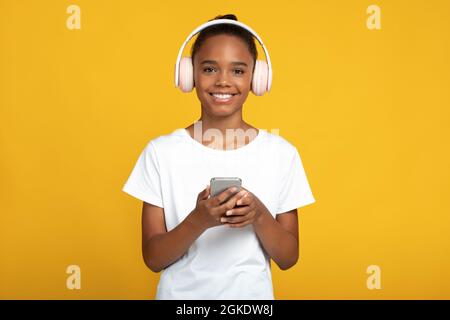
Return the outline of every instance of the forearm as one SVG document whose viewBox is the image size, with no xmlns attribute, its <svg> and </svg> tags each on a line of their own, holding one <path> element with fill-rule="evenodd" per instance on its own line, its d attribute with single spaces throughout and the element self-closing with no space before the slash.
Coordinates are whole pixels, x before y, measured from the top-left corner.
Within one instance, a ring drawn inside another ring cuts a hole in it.
<svg viewBox="0 0 450 320">
<path fill-rule="evenodd" d="M 299 253 L 298 242 L 294 235 L 282 227 L 280 223 L 267 211 L 264 211 L 253 224 L 256 233 L 265 250 L 269 255 L 283 271 L 293 266 L 297 262 Z"/>
<path fill-rule="evenodd" d="M 159 272 L 182 257 L 192 244 L 206 229 L 205 227 L 199 224 L 193 216 L 194 210 L 177 226 L 170 231 L 162 234 L 157 234 L 146 241 L 143 245 L 143 254 L 146 265 L 154 272 Z"/>
</svg>

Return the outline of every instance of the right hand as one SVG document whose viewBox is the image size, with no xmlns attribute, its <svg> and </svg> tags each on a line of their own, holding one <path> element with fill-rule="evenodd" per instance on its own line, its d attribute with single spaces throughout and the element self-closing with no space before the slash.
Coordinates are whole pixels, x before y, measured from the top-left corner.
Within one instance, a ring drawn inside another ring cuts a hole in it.
<svg viewBox="0 0 450 320">
<path fill-rule="evenodd" d="M 196 208 L 194 209 L 195 213 L 194 215 L 200 224 L 205 226 L 208 228 L 224 224 L 220 220 L 221 217 L 225 215 L 226 211 L 235 207 L 237 201 L 247 193 L 245 190 L 238 191 L 232 191 L 233 186 L 227 189 L 218 195 L 214 197 L 209 197 L 210 193 L 210 185 L 208 185 L 203 191 L 199 193 L 197 200 Z M 229 201 L 224 202 L 227 198 Z"/>
</svg>

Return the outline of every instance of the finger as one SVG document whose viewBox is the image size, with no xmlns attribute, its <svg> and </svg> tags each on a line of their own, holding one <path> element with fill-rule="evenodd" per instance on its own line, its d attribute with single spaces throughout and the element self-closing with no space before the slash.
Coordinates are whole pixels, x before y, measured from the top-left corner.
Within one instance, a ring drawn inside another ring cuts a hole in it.
<svg viewBox="0 0 450 320">
<path fill-rule="evenodd" d="M 244 215 L 242 216 L 236 216 L 226 217 L 222 217 L 220 221 L 223 223 L 228 223 L 232 224 L 241 223 L 247 220 L 249 220 L 250 217 L 248 215 Z"/>
<path fill-rule="evenodd" d="M 197 200 L 204 199 L 206 199 L 208 197 L 209 193 L 209 185 L 207 185 L 206 188 L 199 193 L 198 196 Z"/>
<path fill-rule="evenodd" d="M 237 192 L 239 191 L 237 187 L 231 187 L 221 193 L 215 197 L 216 199 L 216 204 L 220 204 L 224 202 L 226 200 L 231 196 Z"/>
<path fill-rule="evenodd" d="M 230 216 L 242 216 L 247 214 L 253 209 L 249 206 L 245 206 L 241 207 L 235 207 L 226 211 L 225 214 L 227 217 Z"/>
<path fill-rule="evenodd" d="M 239 199 L 236 203 L 236 205 L 240 206 L 243 205 L 249 205 L 251 201 L 251 197 L 250 199 L 249 194 L 247 191 L 244 196 Z"/>
<path fill-rule="evenodd" d="M 225 224 L 229 227 L 234 228 L 239 228 L 244 227 L 252 223 L 252 221 L 251 220 L 247 220 L 241 223 L 229 223 Z"/>
<path fill-rule="evenodd" d="M 207 199 L 209 197 L 210 193 L 210 187 L 209 183 L 206 187 L 204 196 L 204 199 Z"/>
<path fill-rule="evenodd" d="M 228 210 L 233 208 L 236 206 L 236 202 L 246 194 L 246 191 L 242 190 L 233 196 L 228 200 L 218 207 L 220 213 L 223 214 Z"/>
<path fill-rule="evenodd" d="M 217 216 L 217 215 L 221 216 L 225 214 L 225 212 L 235 207 L 236 205 L 237 200 L 243 196 L 246 192 L 246 191 L 241 190 L 241 191 L 232 196 L 232 197 L 221 204 L 219 205 L 213 206 L 212 210 L 211 208 L 213 214 Z"/>
</svg>

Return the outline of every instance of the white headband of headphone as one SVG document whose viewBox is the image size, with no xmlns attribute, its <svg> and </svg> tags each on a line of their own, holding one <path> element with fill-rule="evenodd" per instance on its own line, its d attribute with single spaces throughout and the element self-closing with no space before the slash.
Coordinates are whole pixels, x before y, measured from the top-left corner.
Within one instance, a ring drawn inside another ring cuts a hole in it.
<svg viewBox="0 0 450 320">
<path fill-rule="evenodd" d="M 239 26 L 245 29 L 251 33 L 257 39 L 264 51 L 267 62 L 268 68 L 268 82 L 267 86 L 269 91 L 271 86 L 272 72 L 272 68 L 268 51 L 263 43 L 261 39 L 255 31 L 248 26 L 241 22 L 229 19 L 218 19 L 209 21 L 201 25 L 194 30 L 186 39 L 180 49 L 178 54 L 176 63 L 175 68 L 175 86 L 178 87 L 179 85 L 179 76 L 180 62 L 183 51 L 185 47 L 191 38 L 196 34 L 202 30 L 212 25 L 221 24 L 231 24 Z"/>
</svg>

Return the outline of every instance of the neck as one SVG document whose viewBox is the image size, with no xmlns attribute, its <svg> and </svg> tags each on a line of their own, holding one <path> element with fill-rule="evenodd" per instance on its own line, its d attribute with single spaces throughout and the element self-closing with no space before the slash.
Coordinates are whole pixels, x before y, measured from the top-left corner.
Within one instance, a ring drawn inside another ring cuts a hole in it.
<svg viewBox="0 0 450 320">
<path fill-rule="evenodd" d="M 242 119 L 242 109 L 241 109 L 233 114 L 223 117 L 212 116 L 206 113 L 202 110 L 201 118 L 196 121 L 201 123 L 202 128 L 203 132 L 209 129 L 215 129 L 220 130 L 224 137 L 226 134 L 226 129 L 241 129 L 246 130 L 252 127 Z"/>
<path fill-rule="evenodd" d="M 235 149 L 247 144 L 255 138 L 258 134 L 258 130 L 248 124 L 240 118 L 236 119 L 229 118 L 213 119 L 203 116 L 191 126 L 193 133 L 193 138 L 201 143 L 215 148 L 226 149 Z"/>
</svg>

